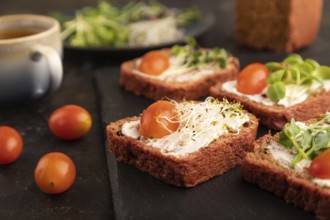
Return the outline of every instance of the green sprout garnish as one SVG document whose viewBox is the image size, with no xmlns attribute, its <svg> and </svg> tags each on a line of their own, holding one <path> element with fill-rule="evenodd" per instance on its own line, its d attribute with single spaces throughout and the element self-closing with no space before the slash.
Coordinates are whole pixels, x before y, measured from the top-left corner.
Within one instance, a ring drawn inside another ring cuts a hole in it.
<svg viewBox="0 0 330 220">
<path fill-rule="evenodd" d="M 291 54 L 285 59 L 281 63 L 275 62 L 270 62 L 266 63 L 266 66 L 270 72 L 270 75 L 267 80 L 269 84 L 267 91 L 267 95 L 271 101 L 277 102 L 285 97 L 286 91 L 286 85 L 303 85 L 311 87 L 312 84 L 317 81 L 322 85 L 324 79 L 330 79 L 330 67 L 324 66 L 319 65 L 319 63 L 312 59 L 307 59 L 303 60 L 301 56 L 297 54 Z"/>
<path fill-rule="evenodd" d="M 109 46 L 119 48 L 128 45 L 128 41 L 129 29 L 128 25 L 137 22 L 164 18 L 168 16 L 175 16 L 177 26 L 182 27 L 190 24 L 200 19 L 202 15 L 198 9 L 194 7 L 182 9 L 175 9 L 169 8 L 155 0 L 152 0 L 148 2 L 136 1 L 131 1 L 120 7 L 115 6 L 104 0 L 99 2 L 96 6 L 84 7 L 82 9 L 76 10 L 74 17 L 69 17 L 59 13 L 53 13 L 52 15 L 61 23 L 62 31 L 62 39 L 70 45 L 77 47 L 90 47 Z"/>
<path fill-rule="evenodd" d="M 296 148 L 297 153 L 294 159 L 291 164 L 291 167 L 295 167 L 295 165 L 304 159 L 313 159 L 327 149 L 330 148 L 330 113 L 326 113 L 324 117 L 320 120 L 315 123 L 310 125 L 305 128 L 300 127 L 295 121 L 294 119 L 291 119 L 291 122 L 286 124 L 284 129 L 279 134 L 279 142 L 287 148 L 289 149 Z"/>
<path fill-rule="evenodd" d="M 196 40 L 190 37 L 186 39 L 188 45 L 182 46 L 178 45 L 174 45 L 171 49 L 172 54 L 183 61 L 183 64 L 186 65 L 189 70 L 194 70 L 212 64 L 216 64 L 214 65 L 221 69 L 226 68 L 228 63 L 229 53 L 225 49 L 221 48 L 204 49 L 199 47 Z"/>
</svg>

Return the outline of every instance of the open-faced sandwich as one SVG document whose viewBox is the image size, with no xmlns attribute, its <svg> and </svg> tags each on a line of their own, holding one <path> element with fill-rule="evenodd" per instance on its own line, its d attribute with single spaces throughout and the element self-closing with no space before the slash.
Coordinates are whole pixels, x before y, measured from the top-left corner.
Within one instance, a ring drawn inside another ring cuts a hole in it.
<svg viewBox="0 0 330 220">
<path fill-rule="evenodd" d="M 266 135 L 256 141 L 254 152 L 248 153 L 241 166 L 241 174 L 246 181 L 257 184 L 262 188 L 273 193 L 277 196 L 281 197 L 287 202 L 302 208 L 306 211 L 314 212 L 318 219 L 330 219 L 330 208 L 329 210 L 330 199 L 330 112 L 316 119 L 310 120 L 306 123 L 295 121 L 293 118 L 290 123 L 286 124 L 284 129 L 273 136 Z"/>
<path fill-rule="evenodd" d="M 117 159 L 119 161 L 127 163 L 136 167 L 143 171 L 147 172 L 158 179 L 177 186 L 192 187 L 213 177 L 219 175 L 240 164 L 247 153 L 253 150 L 252 145 L 255 140 L 258 124 L 256 117 L 242 109 L 240 103 L 231 103 L 226 100 L 220 101 L 209 96 L 204 102 L 187 101 L 177 102 L 173 100 L 161 100 L 154 103 L 147 108 L 140 116 L 125 118 L 115 122 L 111 122 L 107 127 L 107 133 L 109 149 Z"/>
<path fill-rule="evenodd" d="M 225 97 L 230 100 L 234 100 L 240 102 L 244 108 L 255 115 L 260 119 L 260 123 L 272 129 L 280 130 L 288 122 L 293 118 L 300 121 L 304 121 L 313 118 L 330 110 L 330 68 L 326 66 L 320 66 L 315 60 L 309 59 L 303 60 L 299 54 L 292 54 L 279 63 L 275 62 L 270 62 L 265 64 L 257 63 L 250 64 L 242 70 L 236 80 L 220 83 L 210 89 L 210 94 L 215 97 L 220 98 Z"/>
<path fill-rule="evenodd" d="M 211 49 L 199 48 L 195 40 L 190 38 L 187 45 L 183 46 L 176 45 L 171 48 L 148 52 L 143 56 L 139 58 L 125 62 L 121 65 L 120 84 L 128 91 L 132 92 L 137 95 L 141 95 L 156 100 L 161 99 L 165 97 L 176 100 L 194 100 L 209 94 L 209 88 L 219 82 L 235 79 L 239 71 L 239 63 L 238 59 L 230 55 L 225 49 L 215 48 Z"/>
</svg>

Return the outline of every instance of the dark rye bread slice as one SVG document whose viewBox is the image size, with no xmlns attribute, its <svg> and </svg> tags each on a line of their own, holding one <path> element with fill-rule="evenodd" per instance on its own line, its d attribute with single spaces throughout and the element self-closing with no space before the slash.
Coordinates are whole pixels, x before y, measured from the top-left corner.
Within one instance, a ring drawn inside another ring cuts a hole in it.
<svg viewBox="0 0 330 220">
<path fill-rule="evenodd" d="M 276 137 L 270 135 L 266 135 L 255 142 L 254 151 L 247 154 L 241 166 L 241 172 L 242 178 L 246 181 L 257 185 L 261 188 L 274 194 L 279 197 L 283 198 L 287 202 L 304 209 L 306 211 L 315 213 L 317 219 L 330 219 L 330 210 L 329 206 L 330 202 L 330 188 L 322 187 L 315 184 L 311 181 L 311 177 L 308 172 L 302 174 L 298 174 L 291 170 L 283 167 L 276 161 L 272 159 L 265 147 L 269 141 L 276 138 Z"/>
<path fill-rule="evenodd" d="M 322 114 L 330 110 L 330 91 L 327 92 L 325 91 L 319 93 L 315 93 L 311 95 L 304 101 L 298 104 L 294 105 L 290 107 L 276 106 L 268 106 L 252 101 L 246 97 L 227 92 L 221 90 L 222 85 L 220 83 L 210 88 L 210 92 L 211 96 L 219 99 L 226 98 L 231 101 L 236 101 L 241 103 L 246 110 L 252 113 L 258 117 L 261 124 L 271 129 L 278 130 L 283 129 L 285 124 L 291 121 L 291 118 L 293 118 L 297 121 L 305 121 L 317 117 Z"/>
<path fill-rule="evenodd" d="M 154 100 L 158 100 L 166 97 L 170 99 L 179 100 L 195 100 L 203 96 L 207 96 L 209 92 L 209 88 L 214 85 L 218 82 L 223 82 L 235 79 L 239 72 L 239 60 L 232 56 L 229 58 L 227 67 L 224 69 L 220 69 L 216 70 L 213 74 L 203 77 L 197 80 L 193 80 L 189 82 L 165 82 L 157 79 L 153 79 L 141 76 L 137 74 L 133 73 L 133 70 L 138 68 L 137 65 L 137 59 L 132 60 L 122 63 L 121 68 L 120 81 L 120 85 L 123 86 L 126 91 L 132 92 L 136 95 L 142 95 L 146 97 Z"/>
<path fill-rule="evenodd" d="M 121 130 L 123 123 L 141 119 L 138 117 L 133 117 L 127 118 L 111 123 L 107 126 L 107 136 L 109 149 L 118 161 L 132 165 L 143 171 L 148 173 L 156 178 L 173 185 L 183 187 L 192 187 L 206 181 L 211 178 L 221 174 L 240 164 L 247 153 L 253 150 L 252 146 L 255 139 L 258 126 L 258 121 L 254 115 L 247 113 L 252 121 L 242 126 L 239 134 L 229 134 L 222 136 L 207 146 L 185 156 L 177 157 L 172 155 L 164 154 L 156 148 L 151 147 L 136 139 L 122 135 Z"/>
</svg>

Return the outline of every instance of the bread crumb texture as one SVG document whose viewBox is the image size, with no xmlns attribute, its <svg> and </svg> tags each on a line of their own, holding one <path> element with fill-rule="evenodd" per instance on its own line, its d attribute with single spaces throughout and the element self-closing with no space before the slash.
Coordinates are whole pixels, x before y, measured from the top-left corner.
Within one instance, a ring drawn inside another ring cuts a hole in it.
<svg viewBox="0 0 330 220">
<path fill-rule="evenodd" d="M 189 187 L 195 186 L 227 171 L 241 164 L 241 163 L 247 152 L 253 151 L 253 143 L 255 139 L 258 126 L 258 121 L 255 116 L 249 113 L 245 112 L 250 119 L 250 123 L 245 123 L 240 129 L 239 133 L 232 133 L 226 134 L 211 142 L 208 146 L 183 156 L 177 156 L 163 153 L 160 149 L 146 145 L 144 141 L 122 135 L 121 130 L 124 123 L 131 121 L 139 120 L 140 117 L 135 117 L 125 118 L 115 122 L 111 122 L 107 127 L 108 146 L 113 155 L 120 161 L 134 166 L 165 182 L 176 186 Z"/>
<path fill-rule="evenodd" d="M 294 172 L 281 166 L 270 156 L 265 148 L 268 142 L 274 138 L 270 135 L 266 135 L 255 142 L 254 151 L 247 154 L 247 155 L 243 161 L 241 168 L 241 174 L 243 179 L 250 183 L 257 184 L 260 188 L 273 193 L 277 196 L 283 198 L 286 202 L 303 209 L 308 212 L 314 212 L 317 219 L 330 219 L 330 211 L 329 207 L 330 201 L 330 189 L 328 188 L 319 186 L 310 181 L 309 177 L 305 175 L 301 175 Z"/>
<path fill-rule="evenodd" d="M 321 18 L 323 0 L 284 0 L 236 0 L 235 5 L 235 38 L 237 43 L 256 49 L 266 49 L 276 51 L 282 51 L 291 52 L 301 48 L 307 46 L 313 42 L 317 36 L 319 29 Z"/>
</svg>

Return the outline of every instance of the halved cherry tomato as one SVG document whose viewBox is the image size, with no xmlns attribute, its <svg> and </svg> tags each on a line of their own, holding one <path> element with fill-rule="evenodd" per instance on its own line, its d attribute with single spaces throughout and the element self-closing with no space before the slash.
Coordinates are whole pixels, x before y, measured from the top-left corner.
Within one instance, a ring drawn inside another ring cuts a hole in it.
<svg viewBox="0 0 330 220">
<path fill-rule="evenodd" d="M 75 105 L 66 105 L 55 110 L 51 115 L 48 121 L 49 128 L 54 135 L 61 139 L 68 140 L 72 140 L 80 138 L 84 136 L 88 133 L 91 128 L 92 124 L 92 119 L 90 113 L 85 109 L 79 106 Z"/>
<path fill-rule="evenodd" d="M 66 155 L 66 154 L 58 152 L 52 152 L 47 154 L 40 158 L 35 169 L 34 174 L 34 178 L 37 185 L 43 192 L 50 194 L 56 194 L 61 193 L 69 189 L 72 185 L 75 179 L 76 175 L 76 169 L 74 164 L 71 158 Z"/>
<path fill-rule="evenodd" d="M 317 178 L 326 179 L 330 179 L 330 149 L 328 149 L 322 153 L 315 158 L 312 162 L 309 169 L 311 175 Z"/>
<path fill-rule="evenodd" d="M 151 51 L 147 53 L 142 57 L 141 63 L 139 67 L 139 70 L 144 73 L 152 75 L 159 75 L 169 68 L 170 63 L 169 62 L 169 57 L 164 52 L 160 51 Z"/>
<path fill-rule="evenodd" d="M 21 154 L 22 153 L 23 145 L 23 141 L 21 136 L 16 129 L 13 128 L 8 126 L 0 126 L 0 164 L 8 164 L 13 162 L 17 160 Z"/>
<path fill-rule="evenodd" d="M 177 115 L 174 109 L 176 107 L 171 102 L 162 100 L 154 103 L 149 106 L 143 113 L 140 122 L 140 128 L 139 130 L 141 135 L 145 137 L 156 138 L 161 138 L 165 136 L 170 134 L 178 129 L 180 123 L 178 121 Z"/>
<path fill-rule="evenodd" d="M 250 95 L 257 94 L 261 93 L 267 86 L 268 85 L 266 81 L 267 78 L 270 74 L 268 70 L 264 64 L 258 63 L 252 63 L 244 68 L 240 73 L 237 79 L 237 90 L 242 93 Z"/>
</svg>

